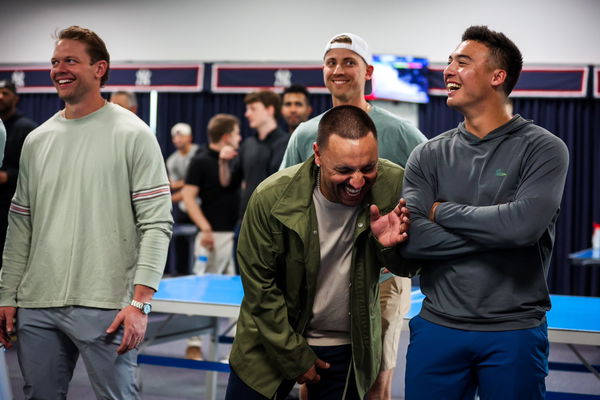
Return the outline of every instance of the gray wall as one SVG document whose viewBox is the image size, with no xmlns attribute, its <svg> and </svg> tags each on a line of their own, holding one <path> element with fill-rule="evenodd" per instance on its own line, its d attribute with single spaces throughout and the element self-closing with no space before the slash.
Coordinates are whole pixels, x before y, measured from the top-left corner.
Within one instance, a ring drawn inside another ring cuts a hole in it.
<svg viewBox="0 0 600 400">
<path fill-rule="evenodd" d="M 424 56 L 435 62 L 443 62 L 458 43 L 463 29 L 472 24 L 486 24 L 509 35 L 520 47 L 528 64 L 548 63 L 555 64 L 600 64 L 600 22 L 600 0 L 507 0 L 496 2 L 481 0 L 394 0 L 349 0 L 345 1 L 301 0 L 294 1 L 282 0 L 106 0 L 101 2 L 86 0 L 56 0 L 50 1 L 17 0 L 3 2 L 0 32 L 0 64 L 39 62 L 48 63 L 53 45 L 52 32 L 75 23 L 93 29 L 106 41 L 113 61 L 293 61 L 310 62 L 319 61 L 324 42 L 336 33 L 351 31 L 364 37 L 371 46 L 372 51 Z"/>
</svg>

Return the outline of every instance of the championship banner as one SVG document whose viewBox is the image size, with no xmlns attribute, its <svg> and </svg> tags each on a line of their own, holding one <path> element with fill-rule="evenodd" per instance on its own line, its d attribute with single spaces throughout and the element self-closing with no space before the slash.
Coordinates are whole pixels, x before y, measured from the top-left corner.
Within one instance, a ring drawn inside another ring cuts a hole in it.
<svg viewBox="0 0 600 400">
<path fill-rule="evenodd" d="M 101 90 L 110 92 L 120 90 L 126 90 L 136 92 L 147 92 L 155 90 L 165 92 L 198 92 L 203 90 L 204 74 L 204 64 L 148 64 L 111 64 L 108 83 Z M 54 93 L 55 89 L 50 78 L 50 66 L 6 66 L 0 67 L 0 79 L 9 79 L 15 82 L 20 93 Z"/>
<path fill-rule="evenodd" d="M 579 98 L 586 97 L 587 93 L 589 70 L 588 66 L 567 66 L 555 67 L 545 66 L 541 67 L 531 66 L 524 66 L 520 76 L 519 80 L 509 97 L 530 97 L 569 98 Z M 447 93 L 443 79 L 443 71 L 446 65 L 429 65 L 429 93 L 432 95 L 446 95 Z"/>
<path fill-rule="evenodd" d="M 211 91 L 217 93 L 247 93 L 258 90 L 269 90 L 280 91 L 293 84 L 299 84 L 305 86 L 312 93 L 329 93 L 323 82 L 322 64 L 288 64 L 284 63 L 270 64 L 254 64 L 218 63 L 211 66 Z"/>
</svg>

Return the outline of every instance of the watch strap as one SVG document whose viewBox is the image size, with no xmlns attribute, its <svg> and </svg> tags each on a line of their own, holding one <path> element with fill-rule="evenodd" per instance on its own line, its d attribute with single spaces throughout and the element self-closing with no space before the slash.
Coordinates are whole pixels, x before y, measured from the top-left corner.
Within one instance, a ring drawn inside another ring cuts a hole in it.
<svg viewBox="0 0 600 400">
<path fill-rule="evenodd" d="M 132 299 L 130 305 L 138 309 L 144 313 L 144 314 L 148 314 L 151 309 L 151 304 L 149 303 L 145 303 L 137 301 Z"/>
</svg>

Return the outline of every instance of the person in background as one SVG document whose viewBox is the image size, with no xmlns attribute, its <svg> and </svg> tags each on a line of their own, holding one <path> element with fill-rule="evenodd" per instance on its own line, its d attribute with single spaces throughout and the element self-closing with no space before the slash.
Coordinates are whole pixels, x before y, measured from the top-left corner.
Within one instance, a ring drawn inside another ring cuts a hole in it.
<svg viewBox="0 0 600 400">
<path fill-rule="evenodd" d="M 522 56 L 517 46 L 505 35 L 483 26 L 471 26 L 463 34 L 461 43 L 450 55 L 443 75 L 448 94 L 447 105 L 465 116 L 457 128 L 441 134 L 415 149 L 406 166 L 403 194 L 411 214 L 410 238 L 400 246 L 402 256 L 420 260 L 421 289 L 425 297 L 420 314 L 411 320 L 405 384 L 406 399 L 425 400 L 442 398 L 473 399 L 476 392 L 481 399 L 544 399 L 549 350 L 546 315 L 551 305 L 546 281 L 554 239 L 555 228 L 568 167 L 568 148 L 558 137 L 518 115 L 511 115 L 506 100 L 518 80 L 522 67 Z"/>
<path fill-rule="evenodd" d="M 246 107 L 245 115 L 251 128 L 255 130 L 254 134 L 246 138 L 242 143 L 239 153 L 231 146 L 224 146 L 220 153 L 220 162 L 219 177 L 222 186 L 226 187 L 230 185 L 237 186 L 241 181 L 242 187 L 239 217 L 234 236 L 234 249 L 237 248 L 237 239 L 239 231 L 239 225 L 245 211 L 249 198 L 257 186 L 266 178 L 278 170 L 289 139 L 290 134 L 278 127 L 277 122 L 281 107 L 281 101 L 279 95 L 272 91 L 264 90 L 250 93 L 245 96 L 244 100 Z M 236 261 L 236 272 L 239 272 L 239 266 Z"/>
<path fill-rule="evenodd" d="M 323 54 L 323 76 L 325 84 L 332 96 L 333 106 L 348 104 L 356 106 L 368 113 L 377 128 L 379 157 L 387 159 L 401 166 L 405 166 L 409 155 L 416 146 L 426 140 L 423 134 L 407 121 L 400 118 L 383 109 L 372 105 L 365 100 L 365 89 L 367 82 L 371 80 L 373 72 L 372 57 L 367 43 L 360 36 L 350 33 L 337 34 L 327 42 Z M 409 279 L 396 276 L 382 268 L 380 293 L 384 349 L 379 377 L 368 396 L 369 400 L 391 400 L 391 391 L 393 371 L 396 365 L 398 346 L 404 315 L 410 310 L 410 297 L 411 283 Z M 298 126 L 290 140 L 281 167 L 287 167 L 302 162 L 311 155 L 313 143 L 316 139 L 319 122 L 323 113 Z"/>
<path fill-rule="evenodd" d="M 221 152 L 222 167 L 220 171 L 220 181 L 223 186 L 227 186 L 232 182 L 243 181 L 240 219 L 242 217 L 249 199 L 256 187 L 266 178 L 278 170 L 290 136 L 277 125 L 277 118 L 280 114 L 281 104 L 280 98 L 274 91 L 264 90 L 250 93 L 244 97 L 246 108 L 245 116 L 251 128 L 255 130 L 254 134 L 244 140 L 238 153 L 232 150 L 231 146 L 225 146 Z M 229 162 L 238 155 L 234 164 Z"/>
<path fill-rule="evenodd" d="M 111 94 L 110 98 L 110 102 L 117 104 L 130 111 L 137 115 L 138 108 L 137 99 L 135 93 L 128 91 L 116 91 Z"/>
<path fill-rule="evenodd" d="M 312 108 L 310 104 L 310 96 L 308 91 L 305 86 L 299 85 L 291 85 L 284 90 L 282 94 L 282 103 L 281 114 L 288 127 L 288 132 L 291 134 L 296 129 L 299 124 L 308 120 L 312 112 Z"/>
<path fill-rule="evenodd" d="M 3 256 L 4 264 L 0 274 L 0 342 L 8 348 L 13 347 L 8 336 L 18 331 L 17 351 L 26 397 L 38 399 L 65 398 L 75 365 L 80 354 L 85 364 L 93 390 L 98 398 L 119 400 L 138 398 L 136 378 L 137 348 L 144 338 L 153 295 L 161 279 L 172 229 L 170 191 L 159 145 L 149 127 L 135 115 L 103 98 L 100 89 L 108 79 L 110 56 L 102 39 L 90 29 L 73 26 L 58 32 L 51 62 L 50 77 L 65 107 L 28 135 L 23 146 L 17 188 L 10 207 L 8 232 Z"/>
<path fill-rule="evenodd" d="M 16 85 L 12 81 L 6 80 L 0 80 L 0 118 L 4 124 L 6 131 L 5 145 L 3 153 L 4 160 L 0 169 L 0 249 L 3 249 L 8 225 L 8 214 L 12 198 L 15 193 L 19 171 L 19 161 L 24 141 L 28 134 L 37 127 L 36 123 L 22 114 L 17 109 L 17 105 L 19 101 Z M 2 266 L 2 261 L 0 258 L 0 269 Z"/>
<path fill-rule="evenodd" d="M 172 142 L 176 149 L 166 160 L 166 165 L 171 189 L 172 209 L 174 220 L 176 224 L 192 224 L 184 204 L 181 191 L 185 183 L 185 178 L 191 160 L 199 149 L 198 145 L 192 143 L 193 139 L 191 125 L 181 122 L 174 125 L 171 130 L 171 134 Z M 168 261 L 169 265 L 167 269 L 172 272 L 185 275 L 191 273 L 190 271 L 193 260 L 189 260 L 191 252 L 190 239 L 184 235 L 179 235 L 177 225 L 171 245 L 174 249 L 170 254 Z"/>
<path fill-rule="evenodd" d="M 234 149 L 238 148 L 241 140 L 239 122 L 235 116 L 227 114 L 217 114 L 210 119 L 207 130 L 209 143 L 206 147 L 200 149 L 190 163 L 185 180 L 185 184 L 181 192 L 184 204 L 190 218 L 199 230 L 195 243 L 195 258 L 203 257 L 207 259 L 196 262 L 193 273 L 199 275 L 206 273 L 234 275 L 235 271 L 235 264 L 233 258 L 234 230 L 237 222 L 240 199 L 240 185 L 221 186 L 219 180 L 219 153 L 223 147 L 230 146 Z M 186 358 L 193 359 L 202 359 L 201 343 L 199 336 L 188 340 L 188 346 L 186 350 Z"/>
<path fill-rule="evenodd" d="M 166 160 L 166 165 L 168 173 L 174 206 L 178 206 L 182 199 L 181 190 L 185 183 L 185 177 L 191 160 L 196 153 L 199 147 L 191 141 L 193 140 L 191 125 L 183 122 L 179 122 L 172 127 L 171 132 L 172 142 L 176 149 Z M 179 222 L 177 217 L 175 222 Z M 183 207 L 182 211 L 186 211 Z"/>
</svg>

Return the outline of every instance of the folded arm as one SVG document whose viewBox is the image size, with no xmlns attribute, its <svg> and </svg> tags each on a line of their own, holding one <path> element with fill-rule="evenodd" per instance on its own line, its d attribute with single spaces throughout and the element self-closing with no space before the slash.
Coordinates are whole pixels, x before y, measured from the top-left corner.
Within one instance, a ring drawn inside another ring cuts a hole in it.
<svg viewBox="0 0 600 400">
<path fill-rule="evenodd" d="M 465 236 L 457 234 L 430 220 L 429 215 L 430 210 L 436 199 L 436 184 L 434 174 L 423 164 L 421 158 L 425 148 L 421 145 L 410 155 L 405 171 L 403 193 L 411 218 L 411 222 L 407 240 L 400 247 L 400 253 L 405 257 L 411 259 L 433 259 L 459 256 L 483 250 L 483 246 Z"/>
<path fill-rule="evenodd" d="M 563 142 L 557 139 L 544 141 L 535 147 L 527 158 L 527 165 L 523 167 L 522 174 L 513 200 L 502 204 L 482 206 L 474 206 L 450 202 L 441 202 L 432 216 L 436 223 L 453 232 L 488 246 L 506 248 L 527 246 L 538 240 L 546 229 L 559 209 L 568 167 L 568 151 Z"/>
</svg>

